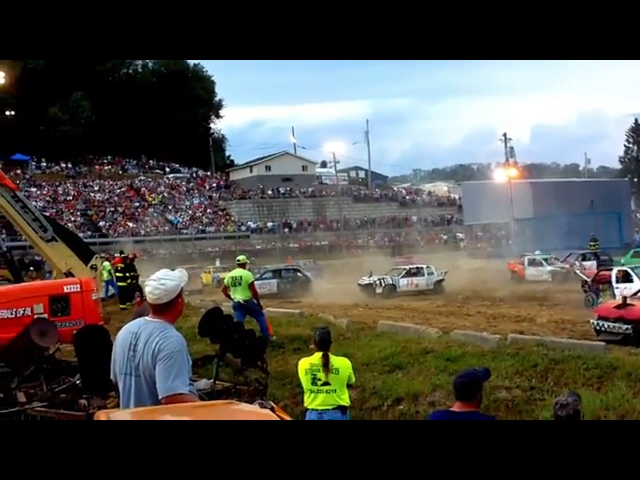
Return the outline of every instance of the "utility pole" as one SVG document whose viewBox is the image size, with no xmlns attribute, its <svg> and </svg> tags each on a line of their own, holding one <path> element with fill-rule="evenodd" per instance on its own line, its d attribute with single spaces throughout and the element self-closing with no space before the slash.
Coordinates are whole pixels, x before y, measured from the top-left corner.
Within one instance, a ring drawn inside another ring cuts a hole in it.
<svg viewBox="0 0 640 480">
<path fill-rule="evenodd" d="M 512 176 L 510 173 L 511 164 L 510 157 L 511 144 L 512 140 L 505 131 L 500 138 L 501 143 L 503 143 L 505 160 L 504 165 L 505 172 L 507 176 L 508 192 L 510 207 L 510 241 L 513 243 L 516 239 L 516 226 L 515 209 L 512 180 Z"/>
<path fill-rule="evenodd" d="M 372 179 L 371 156 L 370 133 L 369 125 L 369 121 L 367 118 L 366 122 L 365 139 L 367 150 L 368 172 L 368 189 L 371 190 L 372 188 Z"/>
<path fill-rule="evenodd" d="M 587 152 L 584 152 L 584 161 L 583 174 L 583 178 L 588 178 L 588 171 L 589 167 L 591 164 L 591 159 L 588 157 Z"/>
<path fill-rule="evenodd" d="M 215 175 L 216 173 L 215 158 L 213 148 L 213 140 L 211 132 L 209 132 L 209 150 L 211 165 L 211 171 L 212 175 Z"/>
<path fill-rule="evenodd" d="M 505 163 L 505 167 L 507 167 L 510 165 L 510 161 L 509 148 L 512 139 L 508 137 L 508 135 L 506 132 L 502 134 L 501 141 L 503 143 L 504 151 Z"/>
<path fill-rule="evenodd" d="M 341 187 L 339 179 L 338 166 L 338 161 L 335 152 L 331 152 L 332 154 L 332 159 L 333 163 L 335 180 L 337 189 L 338 203 L 338 211 L 340 219 L 339 227 L 339 231 L 342 232 L 343 228 L 343 221 L 342 200 Z"/>
<path fill-rule="evenodd" d="M 296 154 L 297 154 L 297 141 L 295 133 L 295 129 L 293 125 L 291 128 L 291 140 L 293 144 L 293 153 Z"/>
</svg>

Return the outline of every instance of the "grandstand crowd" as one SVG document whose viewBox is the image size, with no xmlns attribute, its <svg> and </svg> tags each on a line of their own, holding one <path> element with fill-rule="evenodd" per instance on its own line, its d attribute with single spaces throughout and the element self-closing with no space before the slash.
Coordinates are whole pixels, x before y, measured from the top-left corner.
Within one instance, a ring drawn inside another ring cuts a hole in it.
<svg viewBox="0 0 640 480">
<path fill-rule="evenodd" d="M 36 161 L 28 168 L 11 170 L 10 175 L 40 211 L 54 218 L 85 238 L 98 237 L 136 237 L 243 232 L 255 234 L 300 234 L 341 231 L 355 232 L 379 229 L 404 229 L 438 227 L 454 227 L 462 224 L 459 198 L 413 189 L 368 189 L 360 187 L 344 186 L 339 193 L 334 187 L 321 185 L 310 188 L 285 188 L 248 190 L 239 187 L 222 175 L 214 175 L 203 171 L 145 159 L 138 161 L 107 157 L 95 159 L 81 166 L 65 163 L 50 164 Z M 275 218 L 270 220 L 238 221 L 225 207 L 225 202 L 236 200 L 286 198 L 309 198 L 330 197 L 339 195 L 351 197 L 354 202 L 393 202 L 403 205 L 421 205 L 432 208 L 459 206 L 459 214 L 398 215 L 361 218 L 321 218 L 299 219 Z M 8 233 L 0 228 L 0 235 Z"/>
</svg>

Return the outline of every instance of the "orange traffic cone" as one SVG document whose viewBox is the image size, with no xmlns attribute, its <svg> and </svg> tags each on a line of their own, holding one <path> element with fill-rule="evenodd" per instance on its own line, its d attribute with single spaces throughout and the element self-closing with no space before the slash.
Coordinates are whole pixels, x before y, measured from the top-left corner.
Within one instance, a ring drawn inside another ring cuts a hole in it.
<svg viewBox="0 0 640 480">
<path fill-rule="evenodd" d="M 272 326 L 270 322 L 266 316 L 265 318 L 270 337 L 274 337 L 274 334 Z"/>
</svg>

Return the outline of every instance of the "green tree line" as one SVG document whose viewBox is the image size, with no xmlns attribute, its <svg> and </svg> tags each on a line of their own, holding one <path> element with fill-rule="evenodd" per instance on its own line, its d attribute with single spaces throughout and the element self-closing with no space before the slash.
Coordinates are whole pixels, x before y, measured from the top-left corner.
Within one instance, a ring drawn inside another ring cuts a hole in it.
<svg viewBox="0 0 640 480">
<path fill-rule="evenodd" d="M 398 183 L 410 183 L 417 184 L 439 182 L 457 182 L 488 180 L 492 179 L 492 172 L 496 166 L 492 164 L 459 164 L 447 167 L 428 169 L 413 169 L 409 174 L 391 177 L 389 182 Z M 576 163 L 567 164 L 551 163 L 529 163 L 521 165 L 522 173 L 522 178 L 539 179 L 574 178 L 582 178 L 584 174 L 583 167 Z M 594 169 L 590 167 L 587 172 L 588 178 L 620 178 L 620 169 L 604 166 L 600 166 Z"/>
<path fill-rule="evenodd" d="M 490 180 L 496 164 L 458 164 L 446 167 L 429 169 L 413 169 L 409 174 L 391 177 L 389 182 L 419 184 L 439 182 L 455 182 Z M 640 183 L 640 121 L 636 118 L 626 131 L 622 154 L 618 158 L 619 168 L 600 166 L 593 168 L 589 167 L 586 172 L 586 178 L 601 178 L 605 179 L 618 178 L 628 178 L 636 188 Z M 585 176 L 584 166 L 577 163 L 561 164 L 555 163 L 531 163 L 521 164 L 522 178 L 538 179 L 582 178 Z"/>
<path fill-rule="evenodd" d="M 212 150 L 218 172 L 227 168 L 234 162 L 226 153 L 226 137 L 214 126 L 222 117 L 225 102 L 218 96 L 215 80 L 202 65 L 183 60 L 0 60 L 0 71 L 5 72 L 7 82 L 0 86 L 0 156 L 7 156 L 18 152 L 47 159 L 80 161 L 87 156 L 119 156 L 136 159 L 144 156 L 210 170 Z"/>
</svg>

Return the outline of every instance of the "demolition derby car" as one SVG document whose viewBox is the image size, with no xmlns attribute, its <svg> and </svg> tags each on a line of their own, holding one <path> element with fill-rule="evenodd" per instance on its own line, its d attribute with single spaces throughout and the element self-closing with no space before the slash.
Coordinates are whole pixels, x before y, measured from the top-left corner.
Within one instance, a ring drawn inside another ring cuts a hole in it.
<svg viewBox="0 0 640 480">
<path fill-rule="evenodd" d="M 577 268 L 584 271 L 591 271 L 593 272 L 601 268 L 614 267 L 614 260 L 611 255 L 603 251 L 582 251 L 580 252 L 572 252 L 565 256 L 561 261 L 564 264 L 572 268 Z"/>
<path fill-rule="evenodd" d="M 301 267 L 306 272 L 314 279 L 322 279 L 323 271 L 322 267 L 319 263 L 314 260 L 294 260 L 292 265 Z"/>
<path fill-rule="evenodd" d="M 362 294 L 369 297 L 380 296 L 387 298 L 400 295 L 430 292 L 436 294 L 441 294 L 445 292 L 444 282 L 448 271 L 444 270 L 439 270 L 431 265 L 408 265 L 410 266 L 394 267 L 385 274 L 374 276 L 372 272 L 368 277 L 362 277 L 358 282 L 358 288 Z"/>
<path fill-rule="evenodd" d="M 601 304 L 593 310 L 596 318 L 589 321 L 598 340 L 611 343 L 640 346 L 640 303 L 637 298 L 640 292 L 635 286 L 629 286 L 627 287 L 619 287 L 618 293 L 621 295 L 621 298 Z"/>
<path fill-rule="evenodd" d="M 582 278 L 581 285 L 582 290 L 585 295 L 584 304 L 588 308 L 593 308 L 605 299 L 612 298 L 619 300 L 623 299 L 623 292 L 630 290 L 635 292 L 640 290 L 640 264 L 639 266 L 621 267 L 610 267 L 598 269 L 590 277 L 587 272 L 575 270 L 575 274 Z"/>
<path fill-rule="evenodd" d="M 535 281 L 566 282 L 572 275 L 572 269 L 563 263 L 556 257 L 549 254 L 539 253 L 538 252 L 531 254 L 523 254 L 516 260 L 508 262 L 507 266 L 510 273 L 510 278 L 515 281 Z"/>
<path fill-rule="evenodd" d="M 296 297 L 303 296 L 311 292 L 314 280 L 312 276 L 301 267 L 297 265 L 281 265 L 283 266 L 262 267 L 258 270 L 253 272 L 255 277 L 255 284 L 257 289 L 261 296 L 268 297 L 274 296 L 287 297 Z"/>
<path fill-rule="evenodd" d="M 207 266 L 201 274 L 201 278 L 203 286 L 208 286 L 212 285 L 219 288 L 227 275 L 232 269 L 232 267 L 223 265 L 215 265 L 213 266 Z"/>
</svg>

